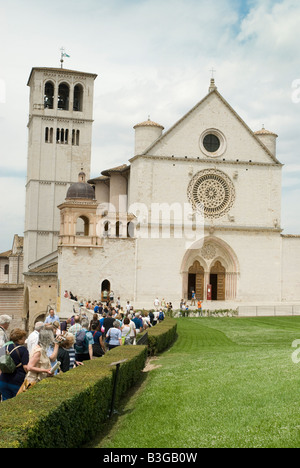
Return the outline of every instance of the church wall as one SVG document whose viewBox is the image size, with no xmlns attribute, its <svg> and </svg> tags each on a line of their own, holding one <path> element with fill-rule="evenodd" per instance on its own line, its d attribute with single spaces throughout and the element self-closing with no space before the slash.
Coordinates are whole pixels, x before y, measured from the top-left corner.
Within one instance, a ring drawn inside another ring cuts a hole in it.
<svg viewBox="0 0 300 468">
<path fill-rule="evenodd" d="M 72 248 L 63 247 L 59 256 L 59 268 L 58 277 L 60 282 L 61 294 L 63 295 L 65 290 L 70 291 L 81 299 L 94 301 L 100 299 L 101 285 L 104 280 L 110 281 L 111 287 L 115 294 L 115 297 L 120 296 L 123 304 L 128 300 L 133 301 L 134 297 L 135 273 L 135 240 L 129 239 L 104 239 L 104 248 L 96 248 L 92 249 L 86 248 L 77 248 L 77 255 Z"/>
<path fill-rule="evenodd" d="M 57 274 L 51 274 L 31 273 L 24 275 L 25 279 L 24 286 L 25 290 L 24 303 L 24 311 L 23 315 L 27 320 L 27 327 L 30 332 L 34 330 L 34 325 L 36 321 L 44 321 L 46 317 L 48 309 L 52 307 L 56 308 L 57 292 Z"/>
<path fill-rule="evenodd" d="M 118 213 L 120 211 L 126 212 L 126 208 L 127 208 L 124 204 L 120 199 L 120 197 L 125 196 L 126 198 L 127 194 L 127 181 L 122 175 L 118 174 L 113 174 L 111 175 L 110 184 L 110 202 Z"/>
<path fill-rule="evenodd" d="M 212 236 L 208 236 L 212 244 L 214 238 L 223 240 L 236 255 L 238 260 L 238 270 L 237 293 L 235 300 L 239 302 L 268 302 L 281 300 L 281 253 L 280 249 L 281 241 L 279 234 L 252 233 L 246 232 L 235 232 L 228 233 L 219 231 Z M 172 301 L 174 306 L 177 307 L 182 296 L 184 278 L 181 270 L 183 259 L 186 253 L 186 244 L 185 239 L 172 239 L 140 239 L 138 243 L 137 266 L 137 303 L 142 307 L 152 306 L 156 295 L 160 300 L 164 297 L 166 301 Z M 212 259 L 208 261 L 203 261 L 205 272 L 209 272 L 216 259 Z M 193 258 L 201 258 L 201 248 L 203 244 L 199 244 L 199 248 L 192 253 Z M 223 266 L 226 266 L 226 260 L 223 256 Z M 192 261 L 186 269 L 192 266 Z M 222 264 L 222 258 L 218 257 Z"/>
<path fill-rule="evenodd" d="M 283 236 L 282 239 L 282 301 L 300 301 L 300 236 Z"/>
<path fill-rule="evenodd" d="M 232 233 L 226 232 L 215 234 L 229 244 L 237 256 L 240 269 L 237 298 L 238 301 L 251 302 L 259 301 L 260 302 L 281 301 L 281 239 L 279 233 L 237 231 Z"/>
<path fill-rule="evenodd" d="M 24 304 L 24 285 L 9 284 L 5 284 L 0 286 L 0 315 L 9 315 L 12 319 L 9 329 L 9 333 L 13 328 L 18 328 L 25 329 L 24 322 L 23 312 Z"/>
<path fill-rule="evenodd" d="M 5 274 L 5 266 L 8 265 L 9 265 L 9 257 L 3 257 L 1 258 L 0 259 L 0 284 L 7 283 L 9 283 L 9 274 Z"/>
<path fill-rule="evenodd" d="M 265 151 L 255 137 L 248 130 L 242 122 L 217 95 L 216 93 L 211 93 L 203 103 L 197 106 L 168 133 L 164 137 L 161 141 L 150 150 L 149 154 L 157 156 L 162 156 L 173 155 L 182 157 L 186 156 L 196 158 L 198 157 L 206 159 L 207 157 L 200 149 L 199 141 L 202 133 L 208 129 L 216 129 L 224 134 L 226 142 L 226 151 L 222 154 L 221 159 L 232 160 L 260 162 L 270 163 L 270 157 Z"/>
<path fill-rule="evenodd" d="M 140 239 L 138 242 L 137 265 L 137 294 L 136 301 L 139 307 L 153 307 L 153 302 L 157 296 L 160 301 L 164 298 L 167 302 L 171 301 L 176 308 L 178 308 L 182 293 L 182 288 L 181 265 L 183 256 L 185 252 L 184 239 Z"/>
<path fill-rule="evenodd" d="M 104 203 L 106 204 L 109 203 L 109 191 L 110 193 L 109 187 L 107 184 L 103 183 L 97 183 L 95 186 L 95 197 L 99 205 Z"/>
<path fill-rule="evenodd" d="M 8 282 L 12 284 L 19 284 L 23 283 L 23 273 L 22 275 L 23 269 L 23 256 L 21 255 L 11 255 L 9 259 L 9 278 Z"/>
<path fill-rule="evenodd" d="M 129 205 L 138 202 L 142 202 L 150 209 L 152 203 L 179 203 L 183 206 L 188 203 L 187 190 L 191 179 L 200 171 L 214 167 L 228 175 L 233 183 L 235 191 L 235 201 L 229 213 L 222 217 L 213 220 L 213 224 L 221 225 L 254 227 L 255 226 L 274 228 L 280 226 L 281 210 L 281 167 L 271 165 L 267 166 L 230 164 L 219 165 L 181 160 L 146 158 L 134 159 L 131 168 L 131 180 Z M 209 219 L 206 224 L 210 224 Z"/>
</svg>

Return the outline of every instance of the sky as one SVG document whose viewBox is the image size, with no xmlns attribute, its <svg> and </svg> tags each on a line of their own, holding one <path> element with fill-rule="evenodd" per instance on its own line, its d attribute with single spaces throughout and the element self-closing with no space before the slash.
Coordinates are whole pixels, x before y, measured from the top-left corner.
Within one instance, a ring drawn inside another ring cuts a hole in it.
<svg viewBox="0 0 300 468">
<path fill-rule="evenodd" d="M 0 253 L 10 249 L 14 234 L 23 235 L 24 225 L 29 99 L 29 89 L 26 85 L 32 67 L 59 67 L 61 46 L 71 57 L 65 59 L 65 68 L 96 73 L 95 90 L 91 177 L 99 176 L 104 169 L 126 163 L 134 155 L 134 125 L 150 118 L 168 129 L 184 115 L 207 94 L 212 68 L 216 69 L 215 80 L 219 91 L 253 131 L 265 128 L 278 134 L 277 157 L 284 165 L 282 180 L 282 226 L 285 234 L 300 234 L 300 63 L 299 58 L 300 30 L 300 0 L 162 0 L 54 0 L 50 2 L 42 0 L 2 0 L 0 7 L 0 208 L 2 222 L 0 226 Z"/>
</svg>

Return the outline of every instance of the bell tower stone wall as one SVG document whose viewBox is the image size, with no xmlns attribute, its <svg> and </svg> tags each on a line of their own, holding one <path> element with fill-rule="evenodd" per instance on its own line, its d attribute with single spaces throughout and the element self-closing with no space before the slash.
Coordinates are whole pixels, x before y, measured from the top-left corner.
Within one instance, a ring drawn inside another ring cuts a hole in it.
<svg viewBox="0 0 300 468">
<path fill-rule="evenodd" d="M 28 133 L 28 157 L 26 191 L 26 205 L 24 239 L 24 272 L 28 271 L 32 263 L 57 250 L 57 245 L 60 226 L 60 213 L 58 207 L 64 200 L 68 189 L 71 184 L 77 181 L 78 173 L 82 170 L 90 177 L 94 82 L 97 75 L 64 69 L 54 68 L 33 68 L 28 81 L 30 89 Z"/>
</svg>

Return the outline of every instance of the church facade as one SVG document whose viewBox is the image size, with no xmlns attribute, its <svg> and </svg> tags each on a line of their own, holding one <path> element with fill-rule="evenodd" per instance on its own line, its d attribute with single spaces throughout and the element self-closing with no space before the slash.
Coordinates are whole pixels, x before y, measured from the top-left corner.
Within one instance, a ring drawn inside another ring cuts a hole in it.
<svg viewBox="0 0 300 468">
<path fill-rule="evenodd" d="M 87 133 L 85 149 L 76 148 L 72 174 L 69 164 L 60 166 L 60 181 L 56 180 L 54 172 L 50 183 L 64 182 L 64 196 L 54 197 L 51 204 L 60 226 L 57 236 L 57 250 L 53 247 L 43 252 L 45 261 L 57 262 L 58 308 L 63 314 L 63 297 L 66 290 L 85 300 L 99 299 L 105 290 L 112 291 L 124 304 L 128 301 L 137 308 L 151 308 L 156 297 L 172 303 L 174 308 L 178 308 L 181 299 L 190 300 L 193 290 L 203 302 L 203 307 L 219 309 L 292 305 L 294 314 L 300 304 L 300 237 L 281 234 L 281 181 L 282 165 L 276 156 L 276 143 L 277 135 L 265 129 L 253 132 L 221 95 L 212 78 L 208 94 L 166 132 L 162 126 L 150 120 L 135 125 L 135 145 L 132 156 L 124 165 L 104 170 L 100 176 L 90 180 L 90 141 Z M 91 94 L 83 87 L 95 80 L 95 75 L 81 74 L 89 81 L 81 83 L 81 121 L 73 108 L 71 116 L 66 111 L 46 118 L 54 118 L 53 131 L 57 138 L 58 117 L 63 117 L 69 123 L 91 127 L 92 103 Z M 80 74 L 66 70 L 55 71 L 58 81 L 74 86 Z M 43 77 L 40 87 L 45 97 L 47 77 Z M 45 104 L 40 114 L 50 113 Z M 36 255 L 31 268 L 39 266 Z M 69 128 L 68 136 L 72 141 L 73 127 Z M 46 128 L 43 136 L 47 140 Z"/>
</svg>

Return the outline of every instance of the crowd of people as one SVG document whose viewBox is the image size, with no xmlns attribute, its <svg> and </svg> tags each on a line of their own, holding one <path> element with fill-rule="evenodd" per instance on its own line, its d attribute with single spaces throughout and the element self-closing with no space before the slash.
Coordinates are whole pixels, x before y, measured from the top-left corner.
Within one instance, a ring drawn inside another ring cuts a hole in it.
<svg viewBox="0 0 300 468">
<path fill-rule="evenodd" d="M 60 372 L 65 373 L 78 366 L 84 365 L 85 361 L 101 357 L 107 352 L 118 346 L 136 344 L 137 335 L 165 318 L 162 309 L 151 312 L 135 312 L 132 308 L 126 307 L 126 312 L 120 307 L 109 306 L 100 302 L 94 306 L 94 312 L 92 320 L 88 319 L 87 315 L 83 312 L 64 321 L 60 321 L 54 310 L 50 308 L 49 313 L 44 322 L 36 322 L 34 331 L 27 336 L 26 332 L 18 328 L 9 331 L 12 318 L 7 315 L 0 316 L 0 394 L 3 401 L 10 399 L 27 390 L 45 378 L 52 377 Z M 13 366 L 12 370 L 7 370 L 8 364 Z"/>
<path fill-rule="evenodd" d="M 202 302 L 200 299 L 196 299 L 196 296 L 195 291 L 192 291 L 192 297 L 190 306 L 192 307 L 192 306 L 196 307 L 196 310 L 199 316 L 203 317 Z M 191 309 L 190 308 L 187 302 L 183 299 L 181 299 L 180 304 L 180 313 L 184 315 L 188 315 Z M 197 306 L 196 304 L 197 301 Z"/>
</svg>

